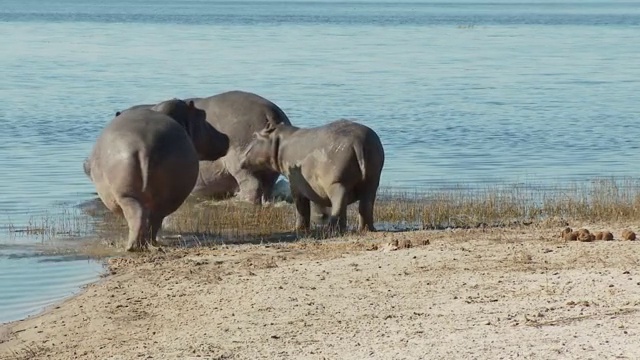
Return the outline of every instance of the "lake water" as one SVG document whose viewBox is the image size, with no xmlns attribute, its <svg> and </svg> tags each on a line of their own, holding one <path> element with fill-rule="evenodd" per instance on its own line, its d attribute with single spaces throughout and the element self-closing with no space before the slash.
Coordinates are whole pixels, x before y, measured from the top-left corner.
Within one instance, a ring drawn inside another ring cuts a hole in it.
<svg viewBox="0 0 640 360">
<path fill-rule="evenodd" d="M 489 184 L 522 182 L 559 183 L 601 176 L 637 176 L 639 162 L 640 74 L 640 1 L 541 1 L 355 2 L 191 1 L 3 0 L 0 9 L 0 270 L 0 322 L 22 318 L 76 291 L 82 284 L 95 280 L 102 270 L 100 264 L 88 260 L 36 255 L 43 236 L 11 235 L 8 228 L 21 229 L 92 197 L 94 189 L 81 169 L 97 135 L 115 111 L 137 103 L 154 102 L 173 97 L 206 96 L 233 89 L 251 90 L 276 102 L 297 126 L 311 126 L 342 117 L 356 118 L 375 129 L 382 138 L 387 156 L 382 185 L 412 188 L 433 188 L 459 184 Z"/>
</svg>

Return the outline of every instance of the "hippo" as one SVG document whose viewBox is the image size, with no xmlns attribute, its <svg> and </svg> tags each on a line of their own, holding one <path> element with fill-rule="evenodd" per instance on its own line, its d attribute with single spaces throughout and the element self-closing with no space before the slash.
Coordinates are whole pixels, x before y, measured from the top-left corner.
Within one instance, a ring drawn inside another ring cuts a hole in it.
<svg viewBox="0 0 640 360">
<path fill-rule="evenodd" d="M 196 108 L 192 101 L 173 99 L 159 103 L 151 108 L 130 109 L 116 116 L 100 133 L 89 157 L 83 164 L 84 171 L 94 184 L 99 197 L 108 209 L 125 217 L 129 227 L 127 252 L 147 248 L 149 239 L 152 246 L 157 246 L 156 238 L 164 218 L 178 209 L 190 194 L 197 180 L 199 169 L 199 160 L 216 160 L 226 155 L 230 140 L 205 121 L 205 112 Z"/>
<path fill-rule="evenodd" d="M 197 183 L 196 188 L 213 190 L 219 194 L 237 191 L 235 195 L 237 199 L 259 204 L 266 202 L 271 199 L 274 186 L 279 176 L 277 172 L 270 169 L 254 170 L 240 168 L 241 157 L 245 149 L 251 141 L 254 133 L 263 129 L 267 126 L 281 124 L 291 125 L 290 120 L 281 108 L 274 103 L 254 93 L 237 90 L 233 90 L 204 98 L 192 98 L 196 106 L 206 112 L 207 121 L 218 130 L 229 137 L 229 150 L 226 156 L 218 160 L 219 164 L 212 167 L 223 169 L 216 178 L 203 172 L 199 178 L 201 180 L 206 180 L 206 186 L 202 183 Z M 203 170 L 207 171 L 211 167 L 203 166 Z M 231 179 L 236 181 L 235 187 Z M 222 186 L 230 183 L 232 186 Z"/>
<path fill-rule="evenodd" d="M 241 169 L 240 164 L 240 157 L 251 140 L 254 132 L 259 131 L 269 125 L 283 124 L 291 125 L 290 120 L 281 108 L 272 102 L 254 93 L 237 90 L 232 90 L 208 97 L 183 99 L 186 101 L 193 101 L 196 107 L 206 112 L 206 120 L 219 131 L 228 136 L 230 144 L 227 155 L 213 162 L 206 160 L 200 162 L 200 174 L 192 193 L 196 196 L 207 196 L 220 199 L 230 197 L 234 195 L 237 199 L 257 204 L 268 202 L 271 198 L 273 189 L 280 174 L 269 169 L 257 170 Z M 143 108 L 152 108 L 154 104 L 141 104 L 122 111 L 123 112 Z M 116 116 L 122 112 L 118 111 Z"/>
<path fill-rule="evenodd" d="M 245 169 L 269 169 L 282 174 L 288 178 L 297 214 L 296 230 L 308 230 L 310 226 L 311 209 L 312 203 L 317 213 L 322 214 L 324 208 L 330 207 L 328 223 L 331 229 L 343 232 L 346 228 L 346 209 L 349 204 L 359 201 L 358 231 L 375 231 L 373 216 L 374 205 L 385 158 L 383 146 L 379 137 L 371 128 L 351 120 L 340 119 L 321 126 L 310 128 L 301 128 L 286 124 L 269 125 L 261 131 L 255 133 L 253 139 L 243 154 L 240 166 Z"/>
</svg>

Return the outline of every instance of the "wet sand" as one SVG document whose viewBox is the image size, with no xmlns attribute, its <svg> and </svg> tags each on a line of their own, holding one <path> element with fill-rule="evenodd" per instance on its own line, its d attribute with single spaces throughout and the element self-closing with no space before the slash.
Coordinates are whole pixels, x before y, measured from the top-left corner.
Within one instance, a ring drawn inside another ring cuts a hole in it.
<svg viewBox="0 0 640 360">
<path fill-rule="evenodd" d="M 560 226 L 532 226 L 512 228 L 379 233 L 320 241 L 309 240 L 265 245 L 237 245 L 208 248 L 176 249 L 109 261 L 110 274 L 98 283 L 91 284 L 80 294 L 35 317 L 0 327 L 0 359 L 413 359 L 579 358 L 583 359 L 636 358 L 640 350 L 640 242 L 618 240 L 626 224 L 570 224 L 575 228 L 585 226 L 591 230 L 612 230 L 616 241 L 570 242 L 559 239 Z"/>
</svg>

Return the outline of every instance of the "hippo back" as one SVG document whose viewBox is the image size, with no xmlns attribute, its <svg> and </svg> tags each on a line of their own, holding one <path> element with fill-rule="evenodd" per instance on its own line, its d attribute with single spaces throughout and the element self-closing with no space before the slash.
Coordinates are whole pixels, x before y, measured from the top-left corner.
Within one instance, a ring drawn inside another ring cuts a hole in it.
<svg viewBox="0 0 640 360">
<path fill-rule="evenodd" d="M 107 146 L 114 142 L 123 143 L 132 150 L 142 149 L 154 158 L 164 158 L 176 156 L 186 156 L 191 157 L 195 154 L 195 149 L 187 133 L 180 124 L 167 115 L 144 107 L 133 109 L 129 109 L 113 119 L 111 123 L 104 129 L 101 139 Z"/>
<path fill-rule="evenodd" d="M 291 124 L 289 119 L 282 109 L 272 102 L 256 94 L 242 91 L 229 91 L 205 98 L 186 99 L 185 101 L 194 100 L 196 107 L 205 110 L 207 115 L 207 121 L 220 131 L 228 136 L 230 141 L 230 147 L 237 149 L 244 149 L 252 139 L 253 133 L 262 130 L 269 123 L 275 125 L 280 123 Z"/>
</svg>

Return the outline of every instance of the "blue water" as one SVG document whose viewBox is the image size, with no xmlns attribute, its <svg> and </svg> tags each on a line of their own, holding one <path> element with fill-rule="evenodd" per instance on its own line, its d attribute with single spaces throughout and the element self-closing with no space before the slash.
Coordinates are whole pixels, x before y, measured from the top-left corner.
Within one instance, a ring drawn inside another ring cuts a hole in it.
<svg viewBox="0 0 640 360">
<path fill-rule="evenodd" d="M 0 322 L 22 318 L 67 295 L 98 276 L 101 264 L 72 258 L 56 262 L 35 255 L 42 238 L 37 236 L 10 237 L 7 227 L 24 227 L 65 204 L 70 206 L 93 197 L 93 187 L 82 171 L 82 163 L 99 132 L 115 111 L 137 103 L 154 102 L 172 97 L 206 96 L 232 89 L 252 90 L 279 104 L 297 126 L 311 126 L 342 117 L 357 118 L 380 133 L 387 155 L 382 185 L 413 188 L 438 188 L 460 183 L 477 184 L 580 181 L 599 176 L 638 176 L 640 162 L 638 146 L 640 111 L 640 1 L 515 1 L 381 2 L 191 1 L 3 0 L 0 9 L 0 225 L 0 240 Z"/>
</svg>

